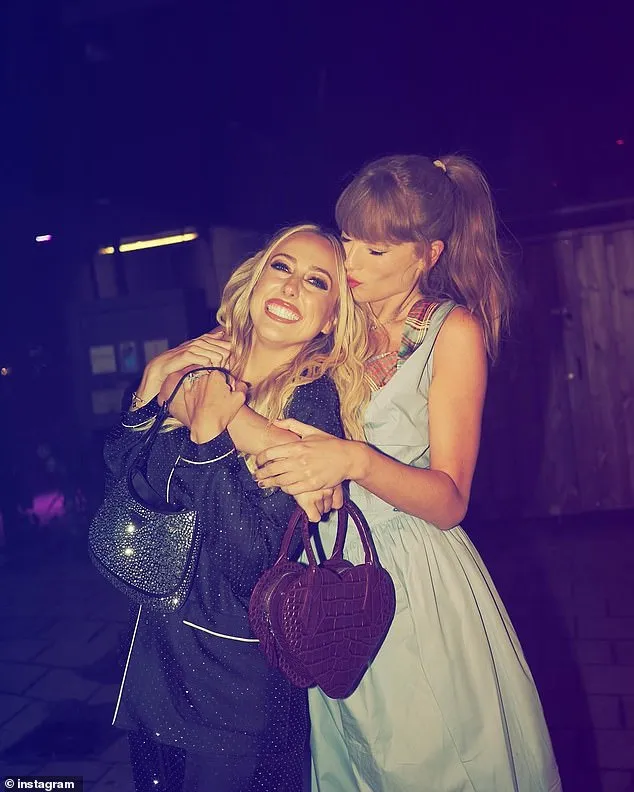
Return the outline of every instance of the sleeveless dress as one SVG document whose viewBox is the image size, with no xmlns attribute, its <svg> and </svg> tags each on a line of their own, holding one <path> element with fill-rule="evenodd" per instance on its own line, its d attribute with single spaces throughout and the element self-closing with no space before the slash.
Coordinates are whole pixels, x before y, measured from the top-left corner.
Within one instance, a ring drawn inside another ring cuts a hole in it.
<svg viewBox="0 0 634 792">
<path fill-rule="evenodd" d="M 461 526 L 444 532 L 424 520 L 405 514 L 352 482 L 349 494 L 368 520 L 381 563 L 392 574 L 397 596 L 396 614 L 385 641 L 357 689 L 346 700 L 330 700 L 318 689 L 309 690 L 313 792 L 551 792 L 562 789 L 538 693 L 512 624 L 480 557 Z M 365 415 L 367 442 L 404 464 L 429 468 L 428 399 L 436 335 L 455 304 L 447 302 L 439 304 L 418 303 L 408 318 L 399 354 L 372 362 L 369 369 L 377 386 Z M 364 559 L 357 536 L 351 530 L 346 543 L 346 555 L 355 565 Z M 319 527 L 325 548 L 333 547 L 335 521 Z"/>
</svg>

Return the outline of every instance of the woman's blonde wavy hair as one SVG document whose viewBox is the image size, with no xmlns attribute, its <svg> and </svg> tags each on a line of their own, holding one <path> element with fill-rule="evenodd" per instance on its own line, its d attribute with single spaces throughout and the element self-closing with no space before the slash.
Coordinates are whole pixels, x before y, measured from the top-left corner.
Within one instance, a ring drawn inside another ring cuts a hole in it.
<svg viewBox="0 0 634 792">
<path fill-rule="evenodd" d="M 328 374 L 339 392 L 341 417 L 346 438 L 364 440 L 363 414 L 369 395 L 369 387 L 364 374 L 364 362 L 368 355 L 368 317 L 366 308 L 355 304 L 347 284 L 344 263 L 345 253 L 339 238 L 313 224 L 302 224 L 282 230 L 271 239 L 267 246 L 235 269 L 225 286 L 217 319 L 231 345 L 231 353 L 226 366 L 238 380 L 242 378 L 252 345 L 253 325 L 250 314 L 251 295 L 260 277 L 274 255 L 279 245 L 298 233 L 309 233 L 327 240 L 332 247 L 336 262 L 339 297 L 334 309 L 336 322 L 330 334 L 321 333 L 307 343 L 296 357 L 287 364 L 276 369 L 247 393 L 247 405 L 270 421 L 283 417 L 296 388 Z M 161 431 L 170 431 L 183 426 L 176 418 L 167 418 Z M 152 419 L 135 428 L 145 430 L 152 423 Z"/>
<path fill-rule="evenodd" d="M 336 262 L 339 297 L 335 312 L 336 319 L 332 332 L 325 334 L 321 333 L 307 343 L 293 360 L 273 371 L 248 393 L 248 403 L 251 408 L 271 421 L 283 417 L 295 389 L 328 374 L 336 386 L 340 397 L 341 417 L 346 437 L 353 439 L 363 439 L 363 413 L 370 391 L 364 376 L 364 362 L 368 353 L 367 318 L 365 309 L 355 304 L 347 284 L 344 264 L 345 254 L 342 244 L 336 236 L 313 224 L 303 224 L 284 229 L 274 236 L 266 247 L 240 265 L 232 274 L 224 290 L 217 319 L 230 343 L 232 351 L 227 366 L 237 378 L 241 378 L 251 349 L 253 326 L 249 308 L 251 296 L 257 282 L 279 246 L 294 235 L 301 233 L 313 234 L 328 241 L 332 247 Z"/>
</svg>

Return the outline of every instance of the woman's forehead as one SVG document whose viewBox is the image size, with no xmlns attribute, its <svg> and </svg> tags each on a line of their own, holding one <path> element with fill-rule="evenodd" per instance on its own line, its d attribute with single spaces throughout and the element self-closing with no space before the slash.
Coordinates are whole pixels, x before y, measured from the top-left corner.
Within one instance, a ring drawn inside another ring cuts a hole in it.
<svg viewBox="0 0 634 792">
<path fill-rule="evenodd" d="M 335 272 L 337 265 L 335 251 L 331 242 L 323 236 L 310 232 L 299 232 L 278 243 L 270 255 L 282 255 L 300 264 L 317 265 L 323 268 L 327 267 Z"/>
</svg>

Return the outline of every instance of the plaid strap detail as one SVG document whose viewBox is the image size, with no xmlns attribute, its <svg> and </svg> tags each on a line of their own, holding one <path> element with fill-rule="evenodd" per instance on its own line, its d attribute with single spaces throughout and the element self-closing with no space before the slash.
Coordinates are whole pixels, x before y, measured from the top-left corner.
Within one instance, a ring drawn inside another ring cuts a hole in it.
<svg viewBox="0 0 634 792">
<path fill-rule="evenodd" d="M 366 362 L 366 377 L 372 391 L 378 390 L 385 385 L 420 345 L 424 339 L 430 325 L 434 312 L 441 303 L 420 299 L 411 309 L 405 321 L 399 352 L 391 352 L 378 355 L 371 358 Z"/>
<path fill-rule="evenodd" d="M 401 343 L 398 355 L 397 369 L 401 367 L 403 364 L 421 344 L 429 328 L 433 315 L 441 303 L 419 300 L 412 308 L 405 322 Z"/>
</svg>

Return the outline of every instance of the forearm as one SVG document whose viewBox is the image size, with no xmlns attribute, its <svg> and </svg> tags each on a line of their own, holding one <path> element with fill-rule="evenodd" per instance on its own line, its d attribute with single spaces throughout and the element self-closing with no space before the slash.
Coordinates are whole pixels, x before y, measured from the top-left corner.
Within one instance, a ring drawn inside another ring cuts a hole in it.
<svg viewBox="0 0 634 792">
<path fill-rule="evenodd" d="M 364 443 L 354 442 L 350 451 L 350 479 L 401 511 L 429 522 L 444 530 L 451 528 L 459 524 L 465 516 L 468 500 L 461 493 L 452 478 L 442 471 L 418 468 L 401 463 L 383 454 Z"/>
<path fill-rule="evenodd" d="M 236 447 L 241 453 L 255 455 L 268 448 L 297 440 L 297 436 L 292 432 L 279 428 L 272 424 L 268 420 L 245 405 L 241 407 L 237 414 L 227 427 L 230 435 Z"/>
</svg>

